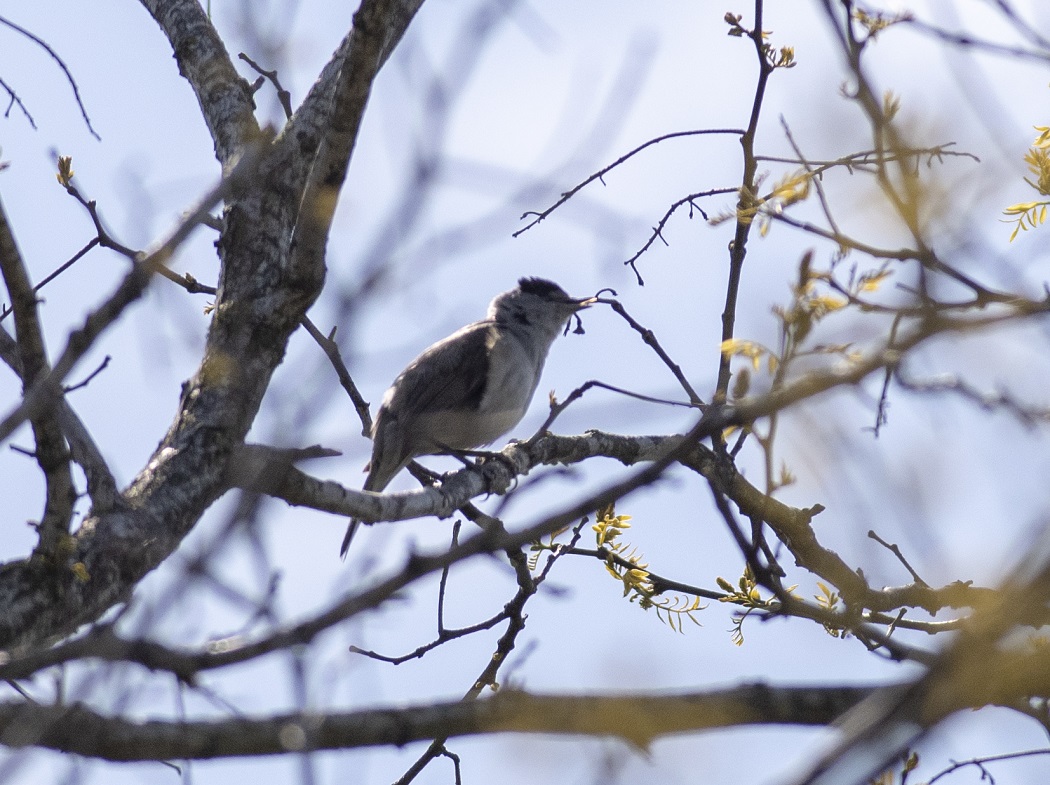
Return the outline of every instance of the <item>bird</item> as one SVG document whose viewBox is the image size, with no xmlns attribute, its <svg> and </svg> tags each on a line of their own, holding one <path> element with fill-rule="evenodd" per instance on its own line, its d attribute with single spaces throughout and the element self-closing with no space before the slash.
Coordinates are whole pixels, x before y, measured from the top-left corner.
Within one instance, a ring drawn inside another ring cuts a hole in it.
<svg viewBox="0 0 1050 785">
<path fill-rule="evenodd" d="M 384 395 L 372 428 L 373 449 L 363 490 L 380 493 L 411 460 L 418 456 L 467 451 L 489 444 L 515 427 L 521 421 L 537 388 L 548 352 L 557 336 L 573 315 L 597 301 L 597 297 L 573 298 L 552 281 L 536 277 L 520 278 L 515 288 L 497 295 L 489 304 L 486 318 L 468 325 L 427 348 L 402 371 Z M 351 520 L 339 553 L 344 559 L 360 520 Z"/>
</svg>

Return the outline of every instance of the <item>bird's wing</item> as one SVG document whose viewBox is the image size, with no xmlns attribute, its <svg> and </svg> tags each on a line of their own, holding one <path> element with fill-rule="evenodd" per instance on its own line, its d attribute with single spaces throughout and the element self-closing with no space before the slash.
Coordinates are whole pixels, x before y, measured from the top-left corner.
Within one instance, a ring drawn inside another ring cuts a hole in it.
<svg viewBox="0 0 1050 785">
<path fill-rule="evenodd" d="M 411 458 L 437 450 L 441 446 L 420 441 L 421 434 L 416 422 L 419 418 L 441 412 L 476 409 L 485 391 L 488 369 L 488 345 L 495 338 L 492 322 L 480 322 L 469 325 L 429 347 L 405 368 L 388 391 L 377 415 L 373 430 L 373 453 L 368 476 L 364 488 L 380 492 Z"/>
<path fill-rule="evenodd" d="M 476 409 L 484 394 L 488 375 L 489 349 L 495 339 L 495 328 L 491 322 L 477 322 L 466 327 L 428 348 L 407 367 L 394 383 L 390 400 L 384 402 L 384 406 L 400 412 L 427 413 Z"/>
</svg>

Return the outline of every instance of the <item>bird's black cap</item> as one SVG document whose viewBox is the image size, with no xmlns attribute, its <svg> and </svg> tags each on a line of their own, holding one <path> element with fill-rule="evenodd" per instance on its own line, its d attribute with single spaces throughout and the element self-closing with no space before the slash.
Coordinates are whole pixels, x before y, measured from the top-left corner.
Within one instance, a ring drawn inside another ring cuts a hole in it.
<svg viewBox="0 0 1050 785">
<path fill-rule="evenodd" d="M 560 286 L 549 280 L 536 277 L 519 278 L 518 285 L 522 292 L 532 294 L 536 296 L 552 299 L 569 299 L 567 294 Z"/>
</svg>

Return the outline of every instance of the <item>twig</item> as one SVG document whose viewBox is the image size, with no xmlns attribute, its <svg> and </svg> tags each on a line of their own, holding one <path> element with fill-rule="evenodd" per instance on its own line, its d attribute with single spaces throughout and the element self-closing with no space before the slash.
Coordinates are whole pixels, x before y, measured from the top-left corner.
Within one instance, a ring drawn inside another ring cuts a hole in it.
<svg viewBox="0 0 1050 785">
<path fill-rule="evenodd" d="M 887 364 L 883 374 L 883 381 L 877 407 L 875 424 L 872 430 L 876 439 L 880 435 L 881 427 L 888 422 L 889 392 L 891 381 L 894 375 L 895 364 Z M 893 347 L 903 317 L 898 313 L 894 318 L 887 341 L 887 346 Z"/>
<path fill-rule="evenodd" d="M 1 16 L 0 23 L 5 25 L 28 38 L 45 50 L 58 64 L 65 75 L 73 91 L 75 99 L 84 120 L 90 132 L 100 142 L 101 138 L 92 126 L 80 96 L 78 87 L 71 73 L 63 61 L 53 49 L 44 41 L 29 31 Z"/>
<path fill-rule="evenodd" d="M 87 211 L 94 225 L 100 245 L 116 251 L 130 260 L 135 260 L 140 253 L 116 241 L 103 226 L 97 208 L 97 203 L 93 200 L 87 200 L 71 182 L 63 186 L 67 193 L 75 198 Z"/>
<path fill-rule="evenodd" d="M 72 257 L 47 276 L 33 287 L 33 291 L 37 292 L 50 282 L 56 278 L 89 252 L 89 251 L 100 243 L 99 237 L 95 237 L 85 246 Z M 12 308 L 9 306 L 0 311 L 0 321 L 6 318 L 12 312 Z"/>
<path fill-rule="evenodd" d="M 837 234 L 841 234 L 840 228 L 835 221 L 820 177 L 816 175 L 816 169 L 804 156 L 799 145 L 794 138 L 785 117 L 781 114 L 780 122 L 788 141 L 814 186 L 816 190 L 822 211 L 832 231 Z"/>
<path fill-rule="evenodd" d="M 554 550 L 550 553 L 543 567 L 536 578 L 537 586 L 545 581 L 552 569 L 554 565 L 562 556 L 576 548 L 577 545 L 582 536 L 583 530 L 586 525 L 589 521 L 588 517 L 583 517 L 572 529 L 572 533 L 568 542 L 563 545 L 555 546 Z"/>
<path fill-rule="evenodd" d="M 462 785 L 462 781 L 461 762 L 459 756 L 449 751 L 445 745 L 442 745 L 442 748 L 439 754 L 440 757 L 447 757 L 452 761 L 454 769 L 454 781 L 455 785 Z"/>
<path fill-rule="evenodd" d="M 651 347 L 670 370 L 689 397 L 690 402 L 694 405 L 702 408 L 704 403 L 686 378 L 680 366 L 672 360 L 656 338 L 652 330 L 643 326 L 631 316 L 620 302 L 614 299 L 599 298 L 598 302 L 610 305 L 634 330 L 640 334 L 644 342 Z"/>
<path fill-rule="evenodd" d="M 898 545 L 889 543 L 883 539 L 873 530 L 869 530 L 867 536 L 892 552 L 911 575 L 915 583 L 923 587 L 930 587 L 918 574 L 913 568 L 904 556 Z"/>
<path fill-rule="evenodd" d="M 689 403 L 657 398 L 634 392 L 596 380 L 589 380 L 572 391 L 563 401 L 559 402 L 552 396 L 550 402 L 550 413 L 528 442 L 532 443 L 545 434 L 557 418 L 572 404 L 581 398 L 589 390 L 593 388 L 606 389 L 636 399 L 663 405 L 691 408 L 701 408 Z"/>
<path fill-rule="evenodd" d="M 515 596 L 505 607 L 503 613 L 508 622 L 507 628 L 498 641 L 494 651 L 482 672 L 471 687 L 462 698 L 461 703 L 468 703 L 477 700 L 486 688 L 498 689 L 497 674 L 515 647 L 518 635 L 524 630 L 525 624 L 524 608 L 529 599 L 536 593 L 538 584 L 532 578 L 528 570 L 525 555 L 518 550 L 517 559 L 511 559 L 519 565 L 518 578 L 518 590 Z M 448 736 L 443 736 L 435 739 L 425 752 L 419 757 L 400 779 L 396 780 L 396 785 L 407 785 L 436 757 L 444 751 Z M 500 525 L 500 529 L 506 534 L 506 530 Z"/>
<path fill-rule="evenodd" d="M 33 129 L 37 129 L 34 119 L 27 109 L 22 101 L 12 88 L 0 77 L 0 85 L 9 95 L 10 100 L 7 108 L 4 113 L 5 119 L 9 117 L 11 109 L 16 105 L 20 108 Z"/>
<path fill-rule="evenodd" d="M 730 260 L 724 308 L 721 317 L 722 324 L 721 341 L 722 346 L 734 337 L 737 304 L 742 273 L 752 221 L 744 217 L 741 208 L 746 197 L 753 194 L 756 188 L 757 162 L 755 158 L 755 141 L 767 83 L 775 68 L 766 55 L 766 45 L 763 28 L 763 2 L 757 0 L 754 6 L 755 16 L 753 29 L 745 31 L 753 44 L 758 62 L 758 72 L 748 126 L 740 141 L 743 158 L 743 169 L 740 182 L 736 226 L 730 250 Z M 727 398 L 731 374 L 731 359 L 729 355 L 720 351 L 714 403 L 723 403 Z M 724 451 L 724 442 L 719 434 L 715 439 L 716 448 Z"/>
<path fill-rule="evenodd" d="M 1029 49 L 1024 47 L 1008 45 L 977 38 L 967 33 L 954 33 L 917 19 L 913 18 L 901 21 L 922 32 L 946 42 L 983 51 L 992 54 L 1006 56 L 1012 58 L 1034 60 L 1044 62 L 1050 61 L 1050 52 Z"/>
<path fill-rule="evenodd" d="M 652 245 L 658 237 L 667 246 L 666 240 L 662 237 L 662 232 L 667 222 L 676 211 L 686 204 L 690 204 L 690 217 L 692 217 L 692 210 L 697 210 L 706 221 L 708 217 L 704 210 L 694 203 L 695 199 L 722 194 L 736 193 L 739 189 L 733 188 L 717 188 L 691 194 L 673 203 L 653 229 L 652 233 L 646 242 L 633 256 L 626 260 L 623 264 L 631 267 L 640 286 L 645 284 L 635 264 L 635 263 Z"/>
<path fill-rule="evenodd" d="M 437 612 L 437 627 L 439 636 L 445 633 L 444 616 L 444 608 L 448 577 L 450 570 L 450 566 L 446 566 L 442 569 L 439 581 Z M 453 524 L 450 547 L 455 547 L 458 543 L 461 526 L 461 521 L 457 520 Z"/>
<path fill-rule="evenodd" d="M 334 339 L 335 329 L 327 337 L 323 335 L 308 317 L 304 316 L 301 323 L 308 333 L 316 342 L 328 358 L 336 372 L 341 385 L 349 396 L 362 423 L 362 434 L 366 437 L 371 437 L 372 419 L 370 413 L 370 405 L 363 397 L 352 378 L 341 356 L 339 348 Z"/>
<path fill-rule="evenodd" d="M 929 249 L 921 248 L 881 249 L 853 239 L 845 235 L 794 218 L 783 212 L 766 213 L 769 218 L 799 229 L 876 258 L 904 261 L 914 260 L 919 262 L 922 267 L 941 272 L 974 292 L 978 305 L 984 306 L 993 303 L 1011 304 L 1017 300 L 1017 296 L 989 289 L 970 277 L 939 259 Z"/>
<path fill-rule="evenodd" d="M 237 56 L 260 74 L 272 83 L 277 92 L 278 97 L 287 119 L 291 118 L 293 113 L 289 91 L 283 88 L 279 81 L 276 70 L 265 70 L 246 54 L 242 52 Z"/>
<path fill-rule="evenodd" d="M 1010 760 L 1015 760 L 1029 757 L 1044 756 L 1050 755 L 1050 749 L 1031 750 L 995 755 L 954 762 L 927 781 L 927 785 L 930 785 L 962 768 L 970 766 L 978 768 L 981 773 L 981 782 L 987 780 L 994 784 L 994 779 L 985 768 L 984 764 Z"/>
<path fill-rule="evenodd" d="M 64 186 L 68 194 L 74 198 L 87 210 L 95 228 L 97 236 L 95 242 L 102 247 L 111 249 L 137 263 L 143 259 L 143 252 L 132 249 L 117 241 L 103 226 L 96 202 L 85 198 L 75 186 L 71 183 Z M 189 274 L 181 275 L 171 270 L 165 265 L 157 265 L 152 271 L 177 284 L 190 293 L 202 293 L 212 295 L 217 294 L 217 289 L 200 283 Z M 39 286 L 44 285 L 66 269 L 94 245 L 90 244 L 46 278 Z M 207 211 L 204 215 L 194 216 L 197 223 L 210 225 L 213 217 Z M 186 222 L 194 214 L 188 213 L 183 215 L 181 221 Z"/>
<path fill-rule="evenodd" d="M 79 389 L 85 388 L 94 378 L 107 368 L 111 360 L 111 355 L 106 355 L 100 365 L 93 371 L 82 381 L 76 384 L 64 387 L 64 392 L 69 393 Z"/>
<path fill-rule="evenodd" d="M 562 193 L 558 201 L 542 212 L 528 211 L 521 216 L 522 220 L 530 216 L 534 217 L 530 223 L 513 233 L 511 237 L 517 237 L 546 218 L 555 210 L 588 185 L 596 180 L 601 180 L 610 171 L 623 163 L 638 153 L 651 146 L 669 139 L 691 136 L 716 134 L 743 135 L 743 131 L 739 129 L 705 129 L 698 130 L 675 132 L 663 135 L 650 140 L 637 147 L 607 166 L 591 175 L 568 191 Z"/>
<path fill-rule="evenodd" d="M 359 654 L 379 661 L 397 665 L 410 660 L 420 658 L 430 651 L 448 642 L 483 631 L 491 629 L 506 619 L 506 611 L 501 612 L 486 620 L 466 627 L 454 629 L 443 629 L 434 640 L 417 648 L 411 652 L 403 655 L 395 656 L 384 655 L 371 650 L 367 650 L 356 646 L 349 646 L 350 653 Z"/>
<path fill-rule="evenodd" d="M 647 569 L 648 577 L 652 585 L 654 594 L 661 594 L 672 591 L 713 600 L 722 600 L 728 595 L 724 592 L 706 589 L 664 577 Z M 558 553 L 568 555 L 590 557 L 603 562 L 609 562 L 626 569 L 632 569 L 639 566 L 628 559 L 604 546 L 593 549 L 563 546 L 558 549 Z"/>
<path fill-rule="evenodd" d="M 856 169 L 869 171 L 868 167 L 875 168 L 879 160 L 886 162 L 926 156 L 928 165 L 935 159 L 947 157 L 965 157 L 979 163 L 981 159 L 973 153 L 947 149 L 956 145 L 955 141 L 923 148 L 905 148 L 898 152 L 885 152 L 879 159 L 877 150 L 867 150 L 849 154 L 837 159 L 810 159 L 807 163 L 814 167 L 813 174 L 819 175 L 833 168 L 843 167 L 851 172 Z M 791 158 L 781 156 L 755 155 L 755 161 L 803 165 L 807 162 L 799 157 Z"/>
<path fill-rule="evenodd" d="M 1008 392 L 986 393 L 979 390 L 958 377 L 949 375 L 923 381 L 907 378 L 897 367 L 894 377 L 904 390 L 921 394 L 937 394 L 954 393 L 976 404 L 987 411 L 1005 410 L 1027 426 L 1032 427 L 1038 424 L 1050 422 L 1050 407 L 1032 406 L 1020 402 Z"/>
</svg>

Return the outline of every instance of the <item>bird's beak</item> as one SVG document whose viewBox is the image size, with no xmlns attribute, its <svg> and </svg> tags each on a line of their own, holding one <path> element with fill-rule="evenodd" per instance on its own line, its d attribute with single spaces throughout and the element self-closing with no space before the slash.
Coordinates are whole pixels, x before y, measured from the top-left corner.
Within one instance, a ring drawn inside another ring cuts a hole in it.
<svg viewBox="0 0 1050 785">
<path fill-rule="evenodd" d="M 578 310 L 581 310 L 589 307 L 598 301 L 598 297 L 594 296 L 590 297 L 577 299 L 573 301 L 575 304 Z"/>
</svg>

